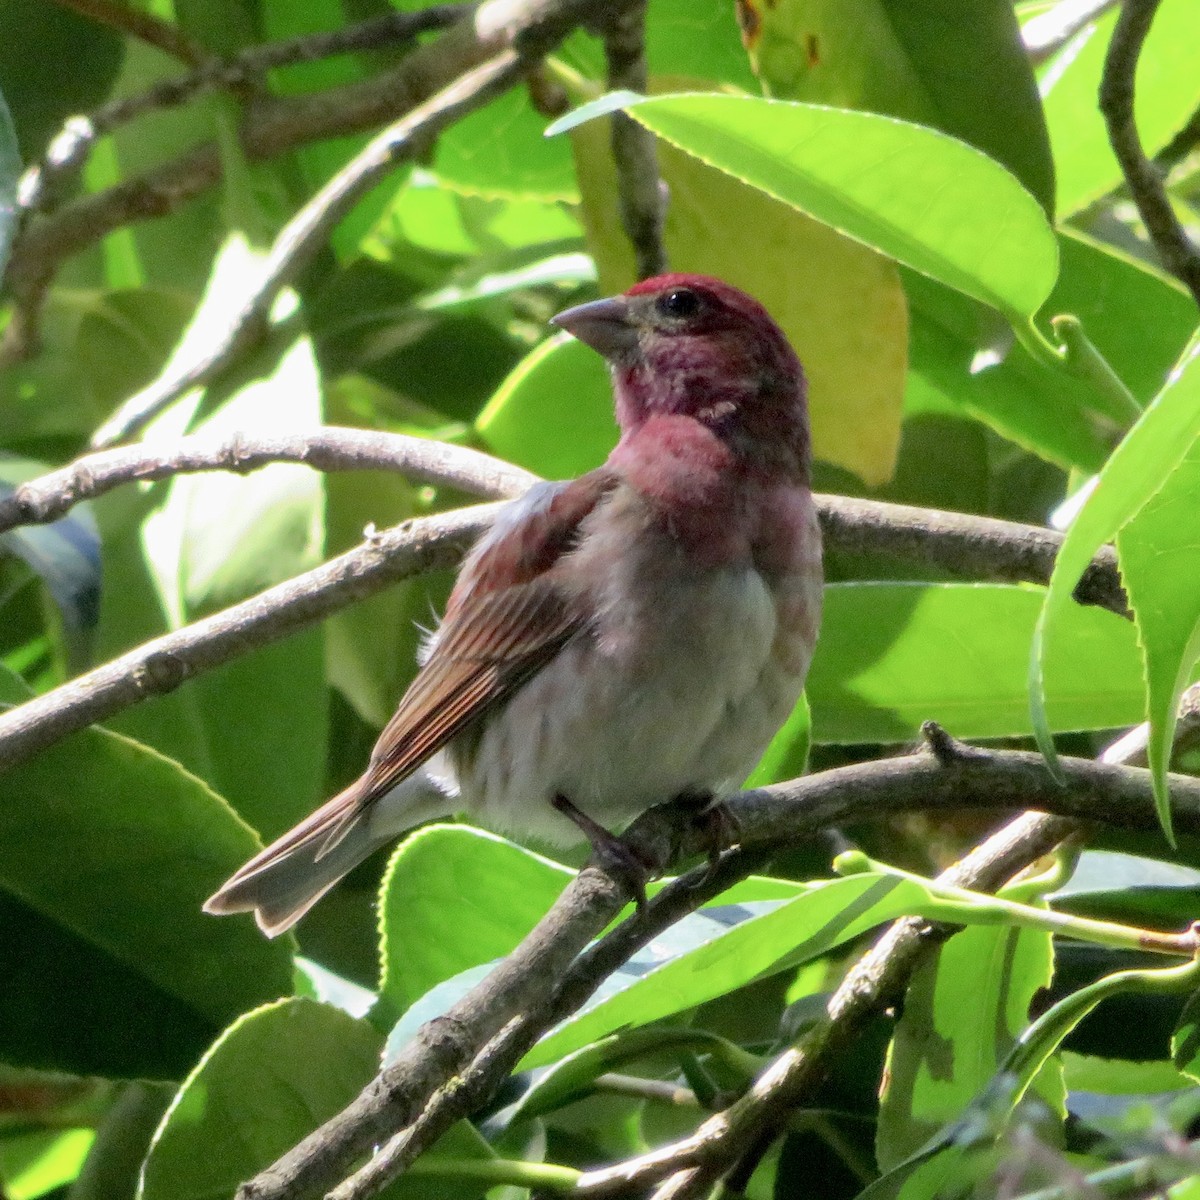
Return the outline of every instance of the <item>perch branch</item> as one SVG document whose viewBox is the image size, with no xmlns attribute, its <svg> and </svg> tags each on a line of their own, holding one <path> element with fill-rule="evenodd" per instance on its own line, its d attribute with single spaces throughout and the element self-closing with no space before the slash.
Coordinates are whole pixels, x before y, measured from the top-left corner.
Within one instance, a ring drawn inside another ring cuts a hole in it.
<svg viewBox="0 0 1200 1200">
<path fill-rule="evenodd" d="M 483 1103 L 545 1029 L 577 1009 L 605 978 L 651 938 L 761 865 L 768 854 L 830 826 L 911 810 L 1044 806 L 1047 811 L 1116 822 L 1124 827 L 1155 828 L 1156 818 L 1149 772 L 1077 759 L 1063 758 L 1064 786 L 1052 781 L 1039 754 L 973 751 L 943 762 L 930 752 L 847 767 L 736 796 L 729 801 L 741 847 L 723 854 L 712 871 L 703 866 L 673 882 L 637 913 L 577 958 L 578 950 L 613 917 L 627 897 L 616 884 L 594 868 L 582 871 L 527 940 L 444 1016 L 433 1019 L 349 1107 L 240 1189 L 238 1200 L 301 1200 L 333 1189 L 350 1165 L 381 1142 L 385 1148 L 333 1195 L 339 1200 L 363 1200 L 374 1195 L 453 1122 Z M 1200 780 L 1171 776 L 1177 829 L 1200 833 Z M 655 858 L 674 831 L 668 805 L 640 817 L 628 836 L 653 845 Z M 990 851 L 991 875 L 970 871 L 954 878 L 954 883 L 1001 882 L 1026 861 L 1028 846 L 1007 852 Z M 580 1196 L 615 1195 L 629 1186 L 628 1163 L 605 1172 L 589 1172 L 578 1181 Z M 689 1157 L 653 1162 L 650 1155 L 634 1161 L 637 1182 L 649 1182 L 693 1160 Z M 698 831 L 685 835 L 679 848 L 685 853 L 701 850 L 704 838 Z M 706 1154 L 713 1136 L 709 1133 L 694 1154 Z"/>
<path fill-rule="evenodd" d="M 928 945 L 947 932 L 916 917 L 894 923 L 871 950 L 853 967 L 831 998 L 823 1021 L 806 1034 L 804 1041 L 780 1057 L 748 1097 L 711 1120 L 690 1138 L 655 1152 L 641 1169 L 633 1163 L 623 1164 L 626 1179 L 643 1168 L 663 1178 L 664 1164 L 691 1156 L 695 1161 L 670 1175 L 653 1200 L 685 1200 L 703 1195 L 727 1170 L 730 1189 L 742 1190 L 789 1114 L 820 1083 L 837 1056 L 848 1048 L 877 1010 L 898 998 Z M 990 891 L 1063 841 L 1085 829 L 1080 819 L 1043 812 L 1024 812 L 939 876 L 938 883 Z M 961 745 L 935 726 L 927 726 L 926 739 L 934 758 L 948 768 L 980 761 L 982 752 Z M 1108 749 L 1100 766 L 1119 767 L 1144 753 L 1146 726 L 1141 725 Z M 1190 734 L 1200 722 L 1200 685 L 1195 685 L 1182 697 L 1179 733 Z M 580 1194 L 604 1194 L 606 1175 L 593 1180 L 580 1179 Z"/>
<path fill-rule="evenodd" d="M 1166 193 L 1162 172 L 1146 158 L 1137 129 L 1134 112 L 1135 81 L 1138 62 L 1160 0 L 1124 0 L 1106 56 L 1099 94 L 1100 107 L 1105 119 L 1111 144 L 1148 233 L 1165 268 L 1182 281 L 1200 306 L 1200 250 L 1191 242 L 1174 212 Z"/>
</svg>

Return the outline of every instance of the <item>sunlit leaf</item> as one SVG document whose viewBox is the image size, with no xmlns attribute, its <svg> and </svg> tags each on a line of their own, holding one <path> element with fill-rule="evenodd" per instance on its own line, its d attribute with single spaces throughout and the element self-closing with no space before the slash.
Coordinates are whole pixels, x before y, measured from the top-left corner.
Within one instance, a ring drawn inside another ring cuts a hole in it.
<svg viewBox="0 0 1200 1200">
<path fill-rule="evenodd" d="M 1009 585 L 956 584 L 848 583 L 826 586 L 823 626 L 807 683 L 816 743 L 899 742 L 918 736 L 922 721 L 934 719 L 963 738 L 1012 736 L 1030 733 L 1026 664 L 1029 645 L 1045 593 L 1039 588 Z M 1046 677 L 1049 720 L 1056 731 L 1112 727 L 1137 721 L 1142 709 L 1142 687 L 1134 632 L 1127 622 L 1106 611 L 1075 606 L 1067 611 L 1060 641 L 1056 639 Z"/>
<path fill-rule="evenodd" d="M 742 287 L 765 305 L 796 347 L 806 371 L 815 456 L 855 472 L 869 484 L 888 480 L 895 465 L 907 356 L 907 305 L 893 263 L 805 215 L 666 143 L 659 147 L 660 166 L 671 197 L 666 213 L 665 244 L 672 269 L 713 274 Z M 573 131 L 589 246 L 597 263 L 603 292 L 622 291 L 636 281 L 631 246 L 617 220 L 616 173 L 604 148 L 608 135 L 607 122 L 595 122 Z"/>
<path fill-rule="evenodd" d="M 1050 147 L 1034 80 L 1010 0 L 783 0 L 739 0 L 748 49 L 770 96 L 883 113 L 931 126 L 977 147 L 1005 166 L 1052 212 L 1054 187 Z"/>
<path fill-rule="evenodd" d="M 1072 590 L 1097 549 L 1114 536 L 1155 496 L 1200 436 L 1200 343 L 1192 344 L 1167 383 L 1105 465 L 1094 488 L 1074 520 L 1060 549 L 1037 628 L 1030 663 L 1030 693 L 1035 731 L 1044 752 L 1053 759 L 1054 752 L 1045 710 L 1045 655 L 1059 635 L 1060 623 L 1073 605 Z M 1160 741 L 1154 777 L 1157 809 L 1165 832 L 1170 839 L 1172 831 L 1165 777 L 1164 742 Z M 1164 668 L 1160 661 L 1153 669 L 1157 675 L 1155 725 L 1159 725 L 1174 684 L 1165 686 Z M 1177 678 L 1178 668 L 1169 673 Z"/>
<path fill-rule="evenodd" d="M 552 128 L 563 129 L 620 106 L 659 136 L 715 166 L 913 268 L 993 306 L 1018 322 L 1036 313 L 1052 289 L 1058 271 L 1054 235 L 1037 201 L 1004 169 L 976 150 L 927 128 L 875 115 L 795 103 L 708 94 L 687 94 L 641 98 L 617 94 L 583 108 Z"/>
</svg>

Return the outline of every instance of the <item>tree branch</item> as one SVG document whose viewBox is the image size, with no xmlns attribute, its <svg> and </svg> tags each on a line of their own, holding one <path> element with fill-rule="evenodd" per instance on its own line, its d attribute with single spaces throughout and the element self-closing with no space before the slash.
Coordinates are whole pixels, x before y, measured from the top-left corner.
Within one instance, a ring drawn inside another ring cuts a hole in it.
<svg viewBox="0 0 1200 1200">
<path fill-rule="evenodd" d="M 890 559 L 935 568 L 956 577 L 996 582 L 1048 583 L 1063 536 L 1055 530 L 985 517 L 845 497 L 818 495 L 817 500 L 826 547 L 830 552 L 849 555 L 881 555 Z M 1129 616 L 1128 604 L 1120 580 L 1115 553 L 1111 547 L 1103 547 L 1081 578 L 1073 594 L 1079 603 L 1105 608 L 1119 615 Z"/>
<path fill-rule="evenodd" d="M 1157 827 L 1149 772 L 1070 758 L 1062 759 L 1065 785 L 1052 781 L 1039 754 L 973 751 L 945 764 L 929 752 L 837 769 L 734 797 L 728 802 L 739 831 L 740 847 L 674 881 L 634 915 L 586 951 L 578 953 L 629 897 L 595 867 L 581 872 L 526 941 L 444 1015 L 423 1026 L 412 1043 L 347 1108 L 239 1190 L 239 1200 L 301 1200 L 332 1189 L 355 1159 L 382 1142 L 385 1147 L 333 1195 L 339 1200 L 365 1200 L 378 1192 L 453 1123 L 484 1103 L 542 1033 L 582 1005 L 602 980 L 657 934 L 762 865 L 770 853 L 833 825 L 862 821 L 905 810 L 1044 807 L 1047 811 L 1145 829 Z M 579 1196 L 608 1196 L 653 1180 L 711 1152 L 714 1125 L 722 1114 L 665 1159 L 644 1158 L 579 1179 Z M 676 841 L 683 854 L 703 849 L 701 830 L 679 831 L 670 805 L 645 813 L 626 834 L 660 861 L 665 842 Z M 997 885 L 1028 859 L 1028 845 L 993 850 L 953 882 Z M 1171 776 L 1176 825 L 1181 832 L 1200 833 L 1200 779 Z M 774 1106 L 784 1104 L 765 1075 L 759 1082 Z M 760 1120 L 756 1106 L 748 1103 L 737 1119 Z M 848 1020 L 842 1017 L 835 1030 L 848 1039 Z"/>
<path fill-rule="evenodd" d="M 490 499 L 507 499 L 519 495 L 538 478 L 522 469 L 472 449 L 438 441 L 383 432 L 323 426 L 306 432 L 274 436 L 240 434 L 220 439 L 204 432 L 183 437 L 169 447 L 138 445 L 95 452 L 49 474 L 20 485 L 0 500 L 0 534 L 20 525 L 51 522 L 63 516 L 74 504 L 101 496 L 125 483 L 166 479 L 179 474 L 221 470 L 244 474 L 278 461 L 303 464 L 325 472 L 374 469 L 398 473 L 417 483 L 451 488 Z"/>
<path fill-rule="evenodd" d="M 872 949 L 850 971 L 830 999 L 824 1020 L 808 1032 L 801 1044 L 780 1056 L 751 1092 L 728 1111 L 713 1118 L 690 1137 L 628 1164 L 579 1180 L 580 1195 L 603 1194 L 611 1176 L 628 1180 L 647 1170 L 656 1179 L 668 1174 L 667 1164 L 693 1161 L 669 1176 L 653 1200 L 685 1200 L 702 1197 L 727 1171 L 730 1190 L 743 1190 L 792 1110 L 822 1082 L 831 1064 L 850 1047 L 877 1010 L 898 999 L 928 946 L 947 937 L 949 929 L 908 917 L 893 924 Z M 993 892 L 1010 877 L 1085 828 L 1080 819 L 1026 811 L 937 877 L 939 883 Z M 957 743 L 936 726 L 927 728 L 927 742 L 934 757 L 947 768 L 979 762 L 982 752 Z M 1144 752 L 1143 724 L 1105 751 L 1101 765 L 1119 767 Z M 1181 728 L 1189 732 L 1200 724 L 1200 685 L 1192 686 L 1182 700 Z"/>
<path fill-rule="evenodd" d="M 1164 267 L 1182 281 L 1200 306 L 1200 249 L 1193 245 L 1176 216 L 1166 193 L 1162 174 L 1146 157 L 1138 134 L 1134 112 L 1135 78 L 1140 56 L 1160 0 L 1124 0 L 1106 56 L 1099 95 L 1100 108 L 1106 120 L 1110 141 L 1134 200 Z"/>
<path fill-rule="evenodd" d="M 362 81 L 308 95 L 260 98 L 248 108 L 240 130 L 243 150 L 250 161 L 263 161 L 317 140 L 371 130 L 432 101 L 439 93 L 461 91 L 464 79 L 486 64 L 513 54 L 520 61 L 512 79 L 553 49 L 566 35 L 606 6 L 603 0 L 486 0 L 432 43 L 420 46 L 394 68 Z M 77 201 L 22 230 L 13 247 L 4 282 L 16 306 L 0 348 L 0 364 L 24 357 L 37 345 L 37 314 L 45 291 L 62 261 L 129 223 L 171 213 L 219 180 L 222 168 L 215 144 L 207 143 L 146 174 Z M 446 119 L 484 103 L 494 92 L 482 89 Z M 433 127 L 421 130 L 427 134 L 443 124 L 435 115 Z"/>
<path fill-rule="evenodd" d="M 118 98 L 83 116 L 72 117 L 53 140 L 44 160 L 24 172 L 19 191 L 19 208 L 28 212 L 47 212 L 59 204 L 100 137 L 150 111 L 174 108 L 205 92 L 218 89 L 237 90 L 260 82 L 269 69 L 410 41 L 422 32 L 444 29 L 463 17 L 463 4 L 440 4 L 417 10 L 393 12 L 340 29 L 249 47 L 227 62 L 202 53 L 200 59 L 182 59 L 199 68 L 187 74 L 159 81 L 138 95 Z M 88 13 L 96 0 L 58 0 Z M 125 8 L 120 10 L 147 19 L 145 15 Z M 172 32 L 179 27 L 167 24 Z"/>
<path fill-rule="evenodd" d="M 623 227 L 633 246 L 638 280 L 663 273 L 668 267 L 663 235 L 666 201 L 665 185 L 660 177 L 654 134 L 624 113 L 614 113 L 611 123 L 611 145 L 617 176 L 619 208 Z M 646 0 L 638 0 L 609 14 L 601 24 L 606 53 L 609 91 L 628 90 L 644 94 L 647 89 L 647 69 L 644 44 Z"/>
<path fill-rule="evenodd" d="M 322 566 L 196 623 L 153 640 L 0 716 L 0 769 L 20 762 L 64 737 L 301 628 L 414 573 L 456 563 L 471 541 L 489 525 L 495 507 L 482 506 L 405 523 Z M 22 523 L 55 519 L 77 502 L 138 479 L 160 479 L 180 471 L 247 470 L 275 461 L 300 461 L 319 469 L 338 470 L 368 466 L 396 470 L 424 481 L 487 495 L 516 495 L 534 476 L 477 452 L 418 439 L 332 427 L 302 435 L 211 440 L 204 434 L 184 438 L 171 449 L 129 447 L 87 455 L 65 468 L 24 484 L 0 502 L 0 532 Z M 844 497 L 817 496 L 826 549 L 837 554 L 878 554 L 911 567 L 934 568 L 975 579 L 1047 583 L 1062 536 L 1055 531 L 991 519 Z M 1113 553 L 1107 547 L 1093 562 L 1076 593 L 1078 600 L 1126 612 Z"/>
<path fill-rule="evenodd" d="M 166 477 L 179 471 L 248 470 L 276 461 L 302 462 L 321 470 L 337 470 L 379 466 L 427 482 L 486 496 L 513 496 L 536 477 L 506 462 L 462 448 L 389 434 L 327 427 L 285 438 L 243 437 L 217 443 L 200 434 L 181 439 L 172 449 L 133 447 L 87 454 L 66 467 L 19 486 L 10 497 L 0 499 L 0 533 L 17 525 L 58 519 L 76 502 L 101 495 L 121 483 Z M 881 556 L 896 562 L 944 571 L 956 577 L 998 582 L 1048 582 L 1063 535 L 1054 530 L 985 517 L 819 493 L 816 498 L 826 550 L 836 554 Z M 1105 546 L 1085 572 L 1074 594 L 1077 601 L 1129 616 L 1113 550 Z"/>
</svg>

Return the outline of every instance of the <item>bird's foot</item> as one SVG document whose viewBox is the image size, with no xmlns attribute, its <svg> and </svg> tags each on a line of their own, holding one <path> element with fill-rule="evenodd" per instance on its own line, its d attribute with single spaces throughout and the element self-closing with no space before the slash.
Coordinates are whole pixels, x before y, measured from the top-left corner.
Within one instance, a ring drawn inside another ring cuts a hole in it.
<svg viewBox="0 0 1200 1200">
<path fill-rule="evenodd" d="M 553 807 L 573 822 L 583 833 L 591 845 L 597 865 L 626 884 L 640 913 L 647 901 L 646 884 L 661 868 L 660 864 L 650 861 L 628 842 L 601 825 L 581 810 L 566 796 L 558 793 L 552 800 Z"/>
<path fill-rule="evenodd" d="M 722 852 L 737 842 L 740 831 L 740 826 L 734 814 L 723 801 L 715 801 L 712 793 L 687 793 L 676 798 L 675 803 L 688 817 L 692 828 L 708 860 L 708 870 L 701 882 L 707 882 L 716 868 Z"/>
</svg>

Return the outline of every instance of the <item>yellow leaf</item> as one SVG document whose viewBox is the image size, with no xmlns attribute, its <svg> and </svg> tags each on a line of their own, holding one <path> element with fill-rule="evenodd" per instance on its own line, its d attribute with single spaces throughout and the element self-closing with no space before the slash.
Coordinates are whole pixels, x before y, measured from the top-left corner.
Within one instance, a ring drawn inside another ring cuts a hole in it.
<svg viewBox="0 0 1200 1200">
<path fill-rule="evenodd" d="M 762 301 L 798 351 L 808 376 L 814 451 L 817 458 L 850 470 L 871 486 L 891 478 L 898 448 L 907 362 L 908 313 L 897 270 L 890 260 L 668 144 L 658 142 L 659 164 L 669 191 L 665 239 L 671 270 L 719 275 Z M 605 294 L 624 290 L 636 280 L 632 252 L 617 215 L 616 178 L 608 143 L 608 122 L 593 121 L 572 130 L 586 235 Z"/>
</svg>

